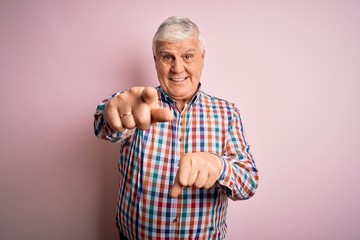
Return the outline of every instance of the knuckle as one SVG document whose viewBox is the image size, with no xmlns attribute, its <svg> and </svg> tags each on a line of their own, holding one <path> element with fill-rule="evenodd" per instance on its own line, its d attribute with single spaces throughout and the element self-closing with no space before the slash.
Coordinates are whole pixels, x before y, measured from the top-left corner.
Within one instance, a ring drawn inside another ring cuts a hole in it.
<svg viewBox="0 0 360 240">
<path fill-rule="evenodd" d="M 131 87 L 133 88 L 130 88 L 126 91 L 130 94 L 132 94 L 136 93 L 137 88 L 136 87 Z"/>
<path fill-rule="evenodd" d="M 127 90 L 127 92 L 131 95 L 140 95 L 144 89 L 144 87 L 133 87 Z"/>
<path fill-rule="evenodd" d="M 116 104 L 115 101 L 117 100 L 114 99 L 112 99 L 108 101 L 105 106 L 105 110 L 107 110 L 111 108 L 114 108 Z"/>
<path fill-rule="evenodd" d="M 114 101 L 115 100 L 118 102 L 124 101 L 124 99 L 125 99 L 127 94 L 125 93 L 127 92 L 119 94 L 115 97 Z"/>
</svg>

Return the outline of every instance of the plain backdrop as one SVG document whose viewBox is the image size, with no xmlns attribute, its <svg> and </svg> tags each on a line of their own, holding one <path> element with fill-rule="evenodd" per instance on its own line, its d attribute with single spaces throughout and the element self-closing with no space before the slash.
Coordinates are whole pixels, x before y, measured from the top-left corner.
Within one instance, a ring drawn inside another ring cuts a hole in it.
<svg viewBox="0 0 360 240">
<path fill-rule="evenodd" d="M 204 91 L 235 103 L 241 110 L 246 136 L 260 172 L 260 184 L 257 194 L 248 201 L 230 202 L 227 240 L 246 239 L 360 239 L 360 173 L 360 140 L 360 0 L 301 1 L 204 1 L 166 1 L 160 0 L 136 1 L 0 0 L 0 210 L 0 240 L 30 239 L 77 240 L 117 239 L 114 217 L 118 185 L 117 165 L 119 146 L 96 139 L 93 133 L 93 114 L 98 103 L 112 93 L 133 86 L 158 84 L 151 51 L 151 40 L 159 24 L 166 18 L 173 15 L 187 16 L 199 25 L 206 40 L 206 58 L 202 81 Z"/>
</svg>

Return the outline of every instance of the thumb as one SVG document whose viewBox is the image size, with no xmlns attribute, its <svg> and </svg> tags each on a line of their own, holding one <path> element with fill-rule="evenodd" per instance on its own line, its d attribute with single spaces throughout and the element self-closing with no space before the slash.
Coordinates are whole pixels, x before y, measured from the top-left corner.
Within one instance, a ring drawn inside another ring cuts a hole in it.
<svg viewBox="0 0 360 240">
<path fill-rule="evenodd" d="M 177 176 L 176 175 L 175 181 L 173 185 L 170 190 L 170 197 L 175 198 L 179 196 L 181 194 L 183 186 L 180 183 Z"/>
</svg>

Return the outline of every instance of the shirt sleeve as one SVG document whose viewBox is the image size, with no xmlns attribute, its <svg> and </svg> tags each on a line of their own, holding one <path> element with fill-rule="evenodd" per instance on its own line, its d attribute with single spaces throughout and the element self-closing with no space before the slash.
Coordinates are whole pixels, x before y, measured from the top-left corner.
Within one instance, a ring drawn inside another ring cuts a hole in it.
<svg viewBox="0 0 360 240">
<path fill-rule="evenodd" d="M 245 140 L 244 132 L 239 110 L 235 107 L 233 118 L 229 129 L 229 133 L 225 148 L 225 152 L 221 157 L 223 169 L 217 182 L 217 185 L 221 191 L 233 200 L 246 200 L 254 195 L 258 185 L 258 171 L 250 151 L 250 147 Z"/>
<path fill-rule="evenodd" d="M 112 129 L 108 124 L 105 119 L 103 113 L 107 102 L 113 98 L 120 93 L 115 93 L 109 97 L 98 104 L 94 116 L 94 132 L 97 137 L 101 139 L 115 143 L 120 142 L 125 139 L 129 137 L 133 132 L 133 130 L 126 130 L 123 132 L 117 132 L 113 130 Z"/>
</svg>

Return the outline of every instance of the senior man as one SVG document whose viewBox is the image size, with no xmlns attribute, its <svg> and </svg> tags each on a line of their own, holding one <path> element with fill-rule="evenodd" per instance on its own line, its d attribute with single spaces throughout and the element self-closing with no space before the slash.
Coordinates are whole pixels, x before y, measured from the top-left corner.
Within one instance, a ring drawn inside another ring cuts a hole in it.
<svg viewBox="0 0 360 240">
<path fill-rule="evenodd" d="M 205 54 L 204 42 L 197 25 L 187 18 L 179 17 L 170 17 L 160 25 L 153 39 L 153 52 L 156 70 L 160 86 L 156 88 L 150 87 L 134 87 L 113 95 L 98 105 L 95 115 L 94 127 L 96 135 L 104 140 L 120 143 L 120 158 L 119 163 L 120 187 L 117 205 L 116 222 L 122 239 L 224 239 L 226 232 L 226 215 L 229 198 L 233 200 L 242 200 L 250 198 L 255 192 L 258 182 L 257 169 L 244 137 L 243 128 L 238 108 L 233 104 L 205 93 L 201 89 L 200 79 L 204 64 Z"/>
</svg>

